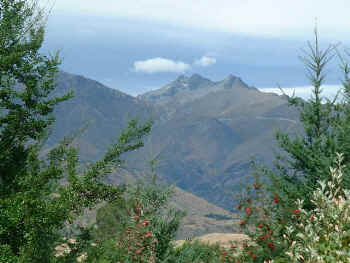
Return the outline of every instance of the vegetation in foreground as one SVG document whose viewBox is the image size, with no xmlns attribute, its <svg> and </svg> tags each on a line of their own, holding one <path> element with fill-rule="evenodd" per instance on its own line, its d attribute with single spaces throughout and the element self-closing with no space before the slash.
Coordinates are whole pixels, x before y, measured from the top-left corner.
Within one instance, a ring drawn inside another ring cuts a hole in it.
<svg viewBox="0 0 350 263">
<path fill-rule="evenodd" d="M 315 46 L 311 46 L 305 61 L 314 89 L 314 97 L 307 102 L 292 97 L 289 102 L 300 109 L 300 119 L 304 126 L 304 135 L 291 139 L 287 134 L 277 133 L 277 139 L 288 156 L 277 155 L 277 173 L 262 167 L 256 170 L 263 180 L 257 180 L 240 201 L 238 208 L 243 209 L 241 228 L 251 239 L 251 243 L 245 243 L 240 247 L 233 243 L 230 249 L 226 250 L 216 245 L 205 245 L 197 242 L 174 248 L 173 241 L 183 213 L 165 208 L 172 189 L 154 183 L 118 186 L 104 184 L 103 178 L 122 164 L 121 155 L 143 146 L 142 140 L 151 130 L 151 121 L 141 125 L 136 121 L 131 121 L 116 142 L 108 150 L 101 160 L 78 169 L 77 149 L 71 145 L 74 138 L 82 132 L 65 139 L 44 158 L 39 158 L 39 153 L 48 135 L 50 126 L 54 120 L 51 116 L 55 105 L 72 97 L 72 93 L 56 98 L 48 98 L 54 87 L 55 75 L 58 71 L 59 55 L 48 57 L 39 54 L 45 32 L 43 10 L 39 9 L 36 1 L 8 0 L 2 2 L 0 13 L 0 146 L 0 262 L 12 263 L 37 262 L 133 262 L 345 262 L 350 259 L 349 178 L 349 142 L 348 135 L 350 115 L 349 109 L 350 87 L 348 64 L 343 60 L 345 101 L 337 105 L 333 100 L 322 104 L 321 87 L 324 79 L 323 70 L 330 58 L 331 48 L 320 52 L 316 33 Z M 63 231 L 86 209 L 92 208 L 104 201 L 108 205 L 99 210 L 97 226 L 89 227 L 80 227 L 71 232 Z M 267 177 L 269 184 L 261 184 Z M 65 249 L 57 252 L 58 245 Z M 329 170 L 335 164 L 336 168 Z"/>
</svg>

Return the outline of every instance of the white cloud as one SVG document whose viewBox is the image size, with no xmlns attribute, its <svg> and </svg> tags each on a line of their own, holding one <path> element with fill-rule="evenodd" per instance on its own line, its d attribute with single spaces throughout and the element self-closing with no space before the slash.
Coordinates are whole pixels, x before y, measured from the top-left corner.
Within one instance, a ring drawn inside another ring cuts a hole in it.
<svg viewBox="0 0 350 263">
<path fill-rule="evenodd" d="M 310 99 L 312 95 L 313 86 L 299 86 L 297 87 L 290 87 L 284 88 L 282 87 L 283 91 L 289 96 L 292 96 L 294 91 L 296 97 L 300 97 L 306 100 Z M 322 85 L 321 88 L 322 92 L 321 93 L 321 97 L 327 98 L 331 100 L 333 100 L 335 97 L 337 93 L 343 87 L 340 85 Z M 270 92 L 275 93 L 279 95 L 282 95 L 282 91 L 277 88 L 259 88 L 260 91 L 265 92 Z M 341 93 L 340 93 L 338 97 L 338 101 L 342 98 Z"/>
<path fill-rule="evenodd" d="M 151 21 L 217 31 L 279 37 L 284 36 L 295 36 L 310 37 L 315 24 L 315 18 L 317 18 L 321 36 L 326 37 L 342 36 L 339 40 L 346 37 L 350 23 L 349 15 L 350 0 L 297 0 L 291 1 L 263 0 L 195 0 L 191 1 L 187 0 L 115 0 L 58 0 L 53 9 L 77 14 L 124 18 Z"/>
<path fill-rule="evenodd" d="M 194 62 L 194 65 L 205 67 L 215 64 L 216 64 L 216 59 L 212 57 L 204 56 Z"/>
<path fill-rule="evenodd" d="M 134 62 L 134 70 L 137 72 L 155 73 L 162 72 L 168 72 L 183 73 L 191 68 L 191 66 L 183 62 L 179 61 L 175 61 L 168 59 L 157 57 L 158 58 L 154 58 L 142 61 L 138 61 Z"/>
</svg>

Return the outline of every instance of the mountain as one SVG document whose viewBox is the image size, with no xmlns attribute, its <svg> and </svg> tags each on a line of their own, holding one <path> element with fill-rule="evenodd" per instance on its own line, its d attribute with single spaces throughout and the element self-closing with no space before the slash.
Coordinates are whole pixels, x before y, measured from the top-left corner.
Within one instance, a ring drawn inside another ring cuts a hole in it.
<svg viewBox="0 0 350 263">
<path fill-rule="evenodd" d="M 241 86 L 245 88 L 257 90 L 253 87 L 248 87 L 240 78 L 230 75 L 222 81 L 214 82 L 197 74 L 193 74 L 190 78 L 184 75 L 180 75 L 176 80 L 166 85 L 162 88 L 145 93 L 138 96 L 142 100 L 157 104 L 158 105 L 163 105 L 168 103 L 174 99 L 179 103 L 183 103 L 187 102 L 192 101 L 214 91 L 221 89 L 229 89 L 233 86 Z"/>
<path fill-rule="evenodd" d="M 90 121 L 90 125 L 83 135 L 79 136 L 74 142 L 79 148 L 79 157 L 82 163 L 95 160 L 103 156 L 107 148 L 119 135 L 129 119 L 137 118 L 143 121 L 151 117 L 159 119 L 159 113 L 157 109 L 149 106 L 138 99 L 114 89 L 108 88 L 96 81 L 84 77 L 71 74 L 64 72 L 58 72 L 56 83 L 56 88 L 50 96 L 57 96 L 65 94 L 70 90 L 74 90 L 74 98 L 58 105 L 55 109 L 54 114 L 56 121 L 53 127 L 52 132 L 44 148 L 43 154 L 47 153 L 50 148 L 54 146 L 64 137 L 76 131 Z M 178 239 L 216 232 L 225 233 L 232 232 L 232 225 L 236 223 L 235 215 L 185 191 L 175 187 L 175 195 L 170 204 L 180 209 L 188 211 L 188 215 L 184 218 L 177 235 Z M 137 179 L 147 178 L 147 167 L 141 171 L 132 170 L 130 165 L 127 169 L 120 169 L 114 172 L 106 181 L 116 185 L 127 182 L 132 183 Z M 78 221 L 88 223 L 94 222 L 96 214 L 96 209 L 86 212 L 86 214 Z"/>
<path fill-rule="evenodd" d="M 56 119 L 52 133 L 47 144 L 48 148 L 59 142 L 63 137 L 75 132 L 89 122 L 89 126 L 83 135 L 79 137 L 76 141 L 80 148 L 80 156 L 82 161 L 93 160 L 102 157 L 107 148 L 119 135 L 121 131 L 126 125 L 129 119 L 138 118 L 143 121 L 150 118 L 156 114 L 153 109 L 132 96 L 126 94 L 115 89 L 108 88 L 96 81 L 64 72 L 59 72 L 56 83 L 56 89 L 52 92 L 52 96 L 57 96 L 65 94 L 70 90 L 74 90 L 74 98 L 60 104 L 55 108 L 54 115 Z"/>
<path fill-rule="evenodd" d="M 148 167 L 147 161 L 155 157 L 159 160 L 158 175 L 169 183 L 175 184 L 180 188 L 224 209 L 234 212 L 234 201 L 232 191 L 236 193 L 242 188 L 241 183 L 249 181 L 250 163 L 251 156 L 270 166 L 274 158 L 274 150 L 277 146 L 274 139 L 274 133 L 276 129 L 292 132 L 299 131 L 298 112 L 289 107 L 286 97 L 270 93 L 264 93 L 248 85 L 238 77 L 231 75 L 220 81 L 213 81 L 196 74 L 189 76 L 182 75 L 172 82 L 160 89 L 145 93 L 135 98 L 117 90 L 108 88 L 97 82 L 81 76 L 60 72 L 57 81 L 57 88 L 54 95 L 61 95 L 73 88 L 76 97 L 59 105 L 55 111 L 56 123 L 47 145 L 48 150 L 66 135 L 82 127 L 89 120 L 90 126 L 85 133 L 75 141 L 80 147 L 80 157 L 83 162 L 101 157 L 107 148 L 118 136 L 130 118 L 138 118 L 142 121 L 151 118 L 155 121 L 151 133 L 146 139 L 145 147 L 125 156 L 129 173 L 139 173 Z"/>
<path fill-rule="evenodd" d="M 196 98 L 209 93 L 211 89 L 209 88 L 214 84 L 211 80 L 204 78 L 198 74 L 195 74 L 190 77 L 183 75 L 179 76 L 176 80 L 169 84 L 158 90 L 152 91 L 138 96 L 138 98 L 151 104 L 162 105 L 169 104 L 174 100 L 178 103 L 183 103 L 191 101 Z"/>
<path fill-rule="evenodd" d="M 249 162 L 252 155 L 257 160 L 271 166 L 274 156 L 274 148 L 278 149 L 273 135 L 277 129 L 291 132 L 299 130 L 298 112 L 288 107 L 288 102 L 286 97 L 270 93 L 264 93 L 244 83 L 240 78 L 230 75 L 221 81 L 214 82 L 195 74 L 190 77 L 182 76 L 160 89 L 138 96 L 138 98 L 147 104 L 158 108 L 163 114 L 151 134 L 148 142 L 142 150 L 144 155 L 151 151 L 155 157 L 159 155 L 161 160 L 159 173 L 170 182 L 192 193 L 228 210 L 233 211 L 233 204 L 232 191 L 237 192 L 248 179 L 250 168 Z M 132 163 L 139 163 L 137 158 L 132 158 Z"/>
</svg>

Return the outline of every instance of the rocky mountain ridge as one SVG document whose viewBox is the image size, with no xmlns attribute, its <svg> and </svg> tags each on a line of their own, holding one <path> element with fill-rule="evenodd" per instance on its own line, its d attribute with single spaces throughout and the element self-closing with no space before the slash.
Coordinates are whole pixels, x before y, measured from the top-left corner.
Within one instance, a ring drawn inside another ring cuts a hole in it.
<svg viewBox="0 0 350 263">
<path fill-rule="evenodd" d="M 177 79 L 159 89 L 150 91 L 143 94 L 137 96 L 137 98 L 150 104 L 160 106 L 167 104 L 171 105 L 176 104 L 181 105 L 193 101 L 211 93 L 216 92 L 223 89 L 240 88 L 239 87 L 258 90 L 254 87 L 250 87 L 246 84 L 238 77 L 231 74 L 221 81 L 215 82 L 203 77 L 198 74 L 194 74 L 189 77 L 184 75 L 180 75 Z"/>
</svg>

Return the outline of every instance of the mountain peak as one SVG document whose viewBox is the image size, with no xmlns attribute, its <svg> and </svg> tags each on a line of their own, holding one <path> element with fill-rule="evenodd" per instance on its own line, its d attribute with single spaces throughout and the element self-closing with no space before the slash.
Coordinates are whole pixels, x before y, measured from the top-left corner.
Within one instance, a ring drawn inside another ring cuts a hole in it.
<svg viewBox="0 0 350 263">
<path fill-rule="evenodd" d="M 182 74 L 183 75 L 178 76 L 175 81 L 176 82 L 184 82 L 188 80 L 189 79 L 186 75 Z"/>
<path fill-rule="evenodd" d="M 228 81 L 232 81 L 238 78 L 232 74 L 229 74 L 224 80 Z"/>
<path fill-rule="evenodd" d="M 204 79 L 202 76 L 197 73 L 194 73 L 190 78 L 190 80 L 199 80 Z"/>
<path fill-rule="evenodd" d="M 193 74 L 189 77 L 183 74 L 179 76 L 175 79 L 175 82 L 190 82 L 194 83 L 193 82 L 203 81 L 207 81 L 209 80 L 203 77 L 200 74 L 196 73 L 195 73 Z"/>
<path fill-rule="evenodd" d="M 226 78 L 221 81 L 221 82 L 224 86 L 225 89 L 229 89 L 233 87 L 234 86 L 239 86 L 247 88 L 250 88 L 247 84 L 242 81 L 241 78 L 238 77 L 233 75 L 234 74 L 229 74 Z"/>
<path fill-rule="evenodd" d="M 179 75 L 175 80 L 160 89 L 149 92 L 142 95 L 142 98 L 147 101 L 147 100 L 160 105 L 164 105 L 170 102 L 170 100 L 173 104 L 175 100 L 179 104 L 183 104 L 198 98 L 205 96 L 210 93 L 225 89 L 253 89 L 246 84 L 238 77 L 230 74 L 224 79 L 220 81 L 216 82 L 206 78 L 197 73 L 195 73 L 190 76 L 183 75 Z"/>
<path fill-rule="evenodd" d="M 229 74 L 225 79 L 224 78 L 222 82 L 224 86 L 224 88 L 228 89 L 226 88 L 232 88 L 232 87 L 234 84 L 239 78 L 238 78 L 235 76 L 231 74 Z"/>
<path fill-rule="evenodd" d="M 170 88 L 178 90 L 194 90 L 203 87 L 205 87 L 212 84 L 212 83 L 213 82 L 208 79 L 203 77 L 197 73 L 193 73 L 190 77 L 183 75 L 178 76 L 176 80 L 171 83 L 167 86 L 168 90 Z"/>
<path fill-rule="evenodd" d="M 194 90 L 199 89 L 206 87 L 207 87 L 213 84 L 211 80 L 207 79 L 196 73 L 195 72 L 188 80 L 188 86 L 190 90 Z"/>
</svg>

